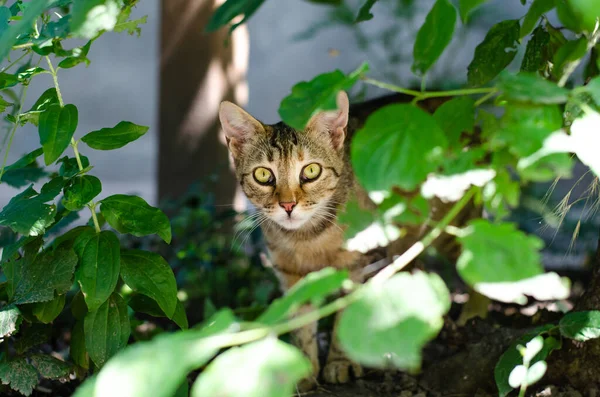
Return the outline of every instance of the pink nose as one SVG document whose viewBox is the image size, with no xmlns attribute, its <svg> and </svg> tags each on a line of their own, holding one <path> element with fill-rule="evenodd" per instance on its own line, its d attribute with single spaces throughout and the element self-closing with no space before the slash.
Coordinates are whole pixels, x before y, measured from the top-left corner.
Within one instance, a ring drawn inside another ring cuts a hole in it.
<svg viewBox="0 0 600 397">
<path fill-rule="evenodd" d="M 294 202 L 279 202 L 279 205 L 290 215 L 296 205 L 296 203 Z"/>
</svg>

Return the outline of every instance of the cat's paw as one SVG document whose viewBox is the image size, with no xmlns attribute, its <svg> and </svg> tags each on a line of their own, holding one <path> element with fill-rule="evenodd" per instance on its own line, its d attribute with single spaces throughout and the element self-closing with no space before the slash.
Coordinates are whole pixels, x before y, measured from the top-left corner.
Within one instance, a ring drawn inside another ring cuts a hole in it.
<svg viewBox="0 0 600 397">
<path fill-rule="evenodd" d="M 323 369 L 323 377 L 326 382 L 335 384 L 342 383 L 346 383 L 350 380 L 352 375 L 357 378 L 362 377 L 364 373 L 362 367 L 358 364 L 346 359 L 336 359 L 328 362 Z"/>
<path fill-rule="evenodd" d="M 298 395 L 309 392 L 317 388 L 318 384 L 316 377 L 312 376 L 303 379 L 299 382 L 296 385 L 296 391 Z"/>
</svg>

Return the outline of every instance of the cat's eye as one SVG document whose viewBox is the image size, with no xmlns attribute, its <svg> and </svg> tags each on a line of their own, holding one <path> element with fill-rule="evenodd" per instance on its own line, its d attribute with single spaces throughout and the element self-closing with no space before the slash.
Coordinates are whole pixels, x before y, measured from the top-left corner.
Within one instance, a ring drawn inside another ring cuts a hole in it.
<svg viewBox="0 0 600 397">
<path fill-rule="evenodd" d="M 315 179 L 319 177 L 321 173 L 321 167 L 319 164 L 315 163 L 311 163 L 303 168 L 301 175 L 301 179 L 305 181 L 310 181 Z"/>
<path fill-rule="evenodd" d="M 264 185 L 271 184 L 273 184 L 272 183 L 274 179 L 272 172 L 268 169 L 263 167 L 259 167 L 254 170 L 254 177 L 257 182 Z"/>
</svg>

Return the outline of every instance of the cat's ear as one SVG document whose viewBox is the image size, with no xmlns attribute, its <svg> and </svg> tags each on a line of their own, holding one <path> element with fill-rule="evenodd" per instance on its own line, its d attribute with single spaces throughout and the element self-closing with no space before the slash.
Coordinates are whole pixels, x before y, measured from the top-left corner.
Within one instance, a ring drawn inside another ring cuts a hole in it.
<svg viewBox="0 0 600 397">
<path fill-rule="evenodd" d="M 325 111 L 319 112 L 311 118 L 307 125 L 307 130 L 315 131 L 320 133 L 327 132 L 329 133 L 334 149 L 339 150 L 343 148 L 344 141 L 346 133 L 345 130 L 348 123 L 349 111 L 349 100 L 347 95 L 344 91 L 340 91 L 337 95 L 336 100 L 337 106 L 337 110 Z"/>
<path fill-rule="evenodd" d="M 264 133 L 264 128 L 261 123 L 238 106 L 228 101 L 224 101 L 220 104 L 219 113 L 219 118 L 227 140 L 228 146 L 234 156 L 238 155 L 243 144 L 253 135 L 257 133 Z"/>
</svg>

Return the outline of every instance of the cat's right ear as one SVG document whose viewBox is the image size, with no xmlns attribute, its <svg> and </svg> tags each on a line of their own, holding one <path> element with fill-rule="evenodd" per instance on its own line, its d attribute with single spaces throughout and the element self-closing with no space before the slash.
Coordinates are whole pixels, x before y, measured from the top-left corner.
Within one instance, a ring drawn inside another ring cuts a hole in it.
<svg viewBox="0 0 600 397">
<path fill-rule="evenodd" d="M 221 124 L 226 136 L 228 147 L 235 158 L 239 154 L 244 143 L 254 134 L 264 132 L 264 128 L 261 123 L 238 106 L 228 101 L 224 101 L 220 104 L 219 113 L 219 117 Z"/>
</svg>

